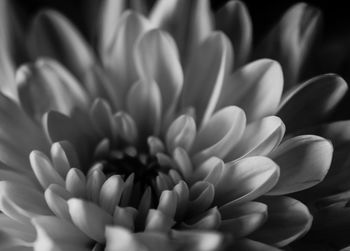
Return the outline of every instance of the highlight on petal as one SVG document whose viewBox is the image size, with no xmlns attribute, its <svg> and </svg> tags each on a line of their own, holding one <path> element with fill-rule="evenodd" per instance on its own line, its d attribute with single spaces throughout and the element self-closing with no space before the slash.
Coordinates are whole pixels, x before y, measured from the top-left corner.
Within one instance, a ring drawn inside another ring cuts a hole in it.
<svg viewBox="0 0 350 251">
<path fill-rule="evenodd" d="M 269 116 L 259 120 L 257 120 L 248 124 L 241 139 L 225 158 L 225 160 L 230 161 L 239 158 L 251 156 L 266 155 L 268 154 L 278 146 L 282 140 L 285 132 L 285 126 L 281 119 L 275 116 Z"/>
<path fill-rule="evenodd" d="M 34 251 L 47 251 L 45 250 L 53 251 L 60 250 L 58 251 L 68 250 L 87 251 L 89 250 L 88 245 L 90 241 L 88 237 L 72 224 L 69 222 L 58 218 L 54 216 L 39 216 L 32 219 L 32 223 L 35 228 L 37 233 L 37 237 L 33 244 Z"/>
<path fill-rule="evenodd" d="M 196 136 L 196 124 L 194 120 L 191 116 L 185 115 L 181 115 L 175 120 L 171 123 L 167 131 L 166 138 L 166 143 L 168 151 L 171 153 L 175 148 L 180 147 L 187 151 L 191 148 L 193 143 Z"/>
<path fill-rule="evenodd" d="M 234 49 L 235 55 L 235 68 L 242 66 L 248 59 L 250 52 L 252 44 L 252 24 L 250 16 L 246 6 L 243 2 L 235 0 L 230 0 L 222 7 L 216 12 L 215 16 L 216 24 L 216 28 L 223 31 L 230 39 L 232 43 Z"/>
<path fill-rule="evenodd" d="M 142 35 L 136 45 L 134 54 L 135 58 L 135 63 L 139 78 L 148 81 L 154 80 L 158 85 L 162 97 L 162 101 L 163 113 L 166 114 L 170 109 L 173 110 L 177 104 L 180 92 L 182 88 L 183 80 L 183 74 L 176 45 L 175 42 L 170 35 L 160 30 L 151 30 Z"/>
<path fill-rule="evenodd" d="M 22 222 L 29 222 L 31 217 L 41 215 L 51 215 L 52 213 L 48 208 L 45 201 L 44 196 L 42 192 L 34 188 L 20 184 L 12 182 L 6 181 L 0 181 L 0 210 L 8 216 L 13 219 Z"/>
<path fill-rule="evenodd" d="M 346 82 L 340 76 L 333 74 L 325 74 L 313 78 L 305 82 L 284 98 L 277 113 L 277 114 L 283 121 L 286 125 L 288 132 L 293 132 L 321 122 L 327 119 L 330 113 L 344 96 L 348 89 Z"/>
<path fill-rule="evenodd" d="M 308 209 L 305 205 L 298 201 L 289 197 L 278 196 L 280 197 L 265 197 L 260 201 L 267 205 L 268 209 L 268 218 L 266 223 L 258 230 L 250 236 L 251 239 L 259 241 L 279 247 L 285 246 L 305 234 L 310 229 L 313 218 Z"/>
<path fill-rule="evenodd" d="M 233 162 L 226 163 L 222 177 L 215 187 L 215 203 L 220 206 L 226 204 L 226 206 L 243 203 L 254 199 L 266 193 L 274 187 L 278 181 L 280 172 L 277 164 L 267 157 L 258 156 L 254 157 L 249 157 Z"/>
<path fill-rule="evenodd" d="M 87 43 L 77 29 L 70 22 L 70 21 L 59 13 L 53 10 L 46 10 L 39 13 L 34 20 L 31 29 L 29 40 L 29 46 L 34 57 L 50 57 L 59 61 L 69 69 L 80 79 L 84 79 L 85 74 L 95 63 L 95 59 L 92 51 Z"/>
<path fill-rule="evenodd" d="M 312 46 L 320 24 L 321 14 L 320 10 L 304 3 L 297 3 L 288 9 L 280 21 L 271 31 L 258 48 L 256 55 L 256 58 L 262 57 L 266 57 L 274 59 L 281 63 L 285 77 L 285 91 L 288 90 L 296 84 L 299 80 L 301 71 L 305 65 L 305 61 Z"/>
<path fill-rule="evenodd" d="M 193 154 L 193 161 L 196 163 L 201 163 L 207 159 L 214 156 L 220 158 L 225 157 L 228 152 L 238 143 L 243 134 L 245 128 L 246 122 L 245 115 L 243 110 L 237 107 L 233 106 L 229 106 L 220 110 L 214 114 L 206 124 L 200 129 L 194 142 L 191 151 Z"/>
<path fill-rule="evenodd" d="M 77 227 L 84 233 L 92 239 L 103 244 L 105 240 L 105 227 L 113 222 L 112 216 L 102 209 L 93 203 L 85 201 L 78 199 L 69 199 L 68 202 L 69 210 L 72 220 Z"/>
<path fill-rule="evenodd" d="M 20 67 L 16 74 L 16 81 L 18 85 L 18 92 L 21 103 L 24 109 L 32 116 L 39 120 L 47 110 L 56 110 L 69 116 L 75 108 L 86 109 L 90 103 L 88 95 L 79 83 L 77 79 L 68 72 L 64 67 L 54 60 L 48 59 L 41 59 L 32 64 L 24 65 Z"/>
<path fill-rule="evenodd" d="M 202 123 L 208 120 L 214 111 L 219 98 L 220 93 L 227 74 L 232 68 L 232 47 L 229 40 L 223 33 L 217 32 L 212 32 L 210 36 L 197 47 L 189 60 L 188 67 L 185 68 L 185 75 L 183 95 L 183 107 L 195 107 L 196 121 Z M 198 95 L 199 91 L 201 95 Z"/>
<path fill-rule="evenodd" d="M 279 165 L 281 173 L 279 180 L 275 187 L 268 193 L 272 195 L 278 195 L 296 192 L 302 190 L 304 190 L 313 186 L 322 181 L 326 175 L 330 167 L 333 154 L 333 147 L 330 142 L 321 137 L 313 135 L 304 135 L 302 136 L 298 136 L 287 140 L 278 147 L 268 156 L 272 159 Z"/>
<path fill-rule="evenodd" d="M 281 98 L 283 87 L 283 79 L 282 68 L 278 62 L 268 59 L 260 59 L 243 66 L 232 74 L 229 78 L 226 79 L 222 88 L 217 106 L 219 108 L 229 105 L 236 105 L 242 108 L 246 112 L 248 121 L 251 121 L 263 118 L 264 116 L 273 115 L 277 110 Z"/>
</svg>

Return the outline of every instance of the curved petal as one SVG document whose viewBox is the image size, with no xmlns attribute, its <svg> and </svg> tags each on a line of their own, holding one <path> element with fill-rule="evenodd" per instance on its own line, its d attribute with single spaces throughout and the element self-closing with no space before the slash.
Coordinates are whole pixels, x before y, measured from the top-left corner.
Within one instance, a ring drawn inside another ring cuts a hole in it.
<svg viewBox="0 0 350 251">
<path fill-rule="evenodd" d="M 127 96 L 127 109 L 129 113 L 134 119 L 138 127 L 140 136 L 144 138 L 150 135 L 157 135 L 160 129 L 161 123 L 162 102 L 161 95 L 159 88 L 156 82 L 153 81 L 149 82 L 139 81 L 132 86 Z"/>
<path fill-rule="evenodd" d="M 70 22 L 70 21 L 59 13 L 53 10 L 47 10 L 39 13 L 34 20 L 31 29 L 29 40 L 30 52 L 32 52 L 34 57 L 40 57 L 45 56 L 53 58 L 59 61 L 74 73 L 79 79 L 83 80 L 86 73 L 95 63 L 95 59 L 92 51 L 87 43 L 77 29 Z"/>
<path fill-rule="evenodd" d="M 274 59 L 281 63 L 285 77 L 285 90 L 287 90 L 291 87 L 296 84 L 299 79 L 301 71 L 312 45 L 320 23 L 321 12 L 317 9 L 304 3 L 297 3 L 288 9 L 280 21 L 271 31 L 258 48 L 256 55 L 256 57 L 266 57 Z"/>
<path fill-rule="evenodd" d="M 266 223 L 258 230 L 251 235 L 249 238 L 279 247 L 285 246 L 303 235 L 310 229 L 312 222 L 312 216 L 306 206 L 300 202 L 294 199 L 287 197 L 280 196 L 276 197 L 266 197 L 260 201 L 268 206 L 268 218 Z"/>
<path fill-rule="evenodd" d="M 279 167 L 270 158 L 259 156 L 257 157 L 252 157 L 244 158 L 235 162 L 226 163 L 222 177 L 215 187 L 215 196 L 214 200 L 217 205 L 220 205 L 231 206 L 235 204 L 240 204 L 254 199 L 268 192 L 271 188 L 275 186 L 279 177 Z"/>
<path fill-rule="evenodd" d="M 275 116 L 268 116 L 261 119 L 248 124 L 240 141 L 227 155 L 224 159 L 228 161 L 243 157 L 267 155 L 279 145 L 283 138 L 285 131 L 285 126 L 282 120 Z"/>
<path fill-rule="evenodd" d="M 348 88 L 346 82 L 339 76 L 332 74 L 325 74 L 308 80 L 288 95 L 284 99 L 277 113 L 277 115 L 283 120 L 286 125 L 288 132 L 294 132 L 300 129 L 302 129 L 308 126 L 314 125 L 322 121 L 326 120 L 329 115 L 345 94 Z"/>
<path fill-rule="evenodd" d="M 29 164 L 28 156 L 31 151 L 35 149 L 45 152 L 48 150 L 48 143 L 40 127 L 32 121 L 14 101 L 0 93 L 0 161 L 12 168 L 18 170 L 22 173 L 26 173 L 29 177 L 33 176 Z"/>
<path fill-rule="evenodd" d="M 19 97 L 24 109 L 32 116 L 39 121 L 44 113 L 49 110 L 56 110 L 69 116 L 74 109 L 79 108 L 83 110 L 87 108 L 90 102 L 88 95 L 75 78 L 62 66 L 56 61 L 49 59 L 40 59 L 33 64 L 25 65 L 18 69 L 16 76 L 16 81 L 18 85 L 18 91 Z"/>
<path fill-rule="evenodd" d="M 211 15 L 209 0 L 196 0 L 192 1 L 182 0 L 159 0 L 151 12 L 150 17 L 151 22 L 156 26 L 169 31 L 175 39 L 180 51 L 181 57 L 184 63 L 187 61 L 188 57 L 197 46 L 208 37 L 213 28 L 213 18 Z"/>
<path fill-rule="evenodd" d="M 265 204 L 257 202 L 248 202 L 241 205 L 233 205 L 223 206 L 219 208 L 220 213 L 222 217 L 222 221 L 219 229 L 232 235 L 236 238 L 240 238 L 248 235 L 252 233 L 262 225 L 266 221 L 267 217 L 267 207 Z"/>
<path fill-rule="evenodd" d="M 166 145 L 169 152 L 172 153 L 175 148 L 180 147 L 185 150 L 187 151 L 191 148 L 196 136 L 196 124 L 194 120 L 191 116 L 185 115 L 181 115 L 171 123 L 167 131 L 166 136 Z"/>
<path fill-rule="evenodd" d="M 103 243 L 105 242 L 105 226 L 112 224 L 113 220 L 112 216 L 102 209 L 97 206 L 96 204 L 78 199 L 69 199 L 68 202 L 69 212 L 74 223 L 80 230 L 92 239 L 98 242 Z"/>
<path fill-rule="evenodd" d="M 45 201 L 43 192 L 40 191 L 34 188 L 12 182 L 6 181 L 0 181 L 0 210 L 8 216 L 18 221 L 23 222 L 29 222 L 31 217 L 39 215 L 50 215 L 52 214 L 47 205 Z"/>
<path fill-rule="evenodd" d="M 268 193 L 272 195 L 278 195 L 296 192 L 302 190 L 304 190 L 315 185 L 323 180 L 329 169 L 331 164 L 333 153 L 333 147 L 330 142 L 318 136 L 310 135 L 304 135 L 292 138 L 286 141 L 278 147 L 269 156 L 279 165 L 281 174 L 278 182 L 274 188 Z"/>
<path fill-rule="evenodd" d="M 163 114 L 165 114 L 171 110 L 175 109 L 180 92 L 182 88 L 183 80 L 183 74 L 175 42 L 170 35 L 160 30 L 151 30 L 140 37 L 140 39 L 135 47 L 135 53 L 134 53 L 136 69 L 140 78 L 147 81 L 154 81 L 158 84 L 162 98 Z"/>
<path fill-rule="evenodd" d="M 198 122 L 202 121 L 202 123 L 209 119 L 215 108 L 225 79 L 227 74 L 232 68 L 232 47 L 229 40 L 223 33 L 218 32 L 214 32 L 197 47 L 189 61 L 188 68 L 186 66 L 183 95 L 183 106 L 187 108 L 191 106 L 195 108 L 196 120 Z"/>
<path fill-rule="evenodd" d="M 135 63 L 134 56 L 135 45 L 140 36 L 150 29 L 151 27 L 146 18 L 135 12 L 127 11 L 122 14 L 119 20 L 117 30 L 111 46 L 101 57 L 107 72 L 111 77 L 118 107 L 122 109 L 124 108 L 125 96 L 132 84 L 138 80 Z"/>
<path fill-rule="evenodd" d="M 199 131 L 196 138 L 191 151 L 193 154 L 192 158 L 195 163 L 199 164 L 211 157 L 216 157 L 221 158 L 225 157 L 228 152 L 238 143 L 243 134 L 245 127 L 246 121 L 244 111 L 237 107 L 231 106 L 222 109 L 214 114 L 210 119 Z"/>
<path fill-rule="evenodd" d="M 283 79 L 282 68 L 278 62 L 268 59 L 260 59 L 243 66 L 226 79 L 222 88 L 217 106 L 219 108 L 229 105 L 236 105 L 242 108 L 246 112 L 248 121 L 256 120 L 275 113 L 281 98 L 283 87 Z"/>
<path fill-rule="evenodd" d="M 244 64 L 247 60 L 250 53 L 251 48 L 252 44 L 252 24 L 251 19 L 245 4 L 243 2 L 235 0 L 229 0 L 223 7 L 217 11 L 215 15 L 216 23 L 216 28 L 225 32 L 230 39 L 232 43 L 234 49 L 235 55 L 235 68 L 236 68 Z"/>
<path fill-rule="evenodd" d="M 91 250 L 87 246 L 89 245 L 90 239 L 70 222 L 63 220 L 53 216 L 41 216 L 33 218 L 32 222 L 37 232 L 37 237 L 33 244 L 34 251 L 62 251 L 67 250 L 86 251 Z"/>
</svg>

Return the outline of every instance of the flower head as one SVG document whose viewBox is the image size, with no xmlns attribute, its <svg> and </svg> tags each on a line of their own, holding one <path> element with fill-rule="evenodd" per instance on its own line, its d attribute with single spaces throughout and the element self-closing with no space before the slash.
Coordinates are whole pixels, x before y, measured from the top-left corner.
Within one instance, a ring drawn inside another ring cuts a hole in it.
<svg viewBox="0 0 350 251">
<path fill-rule="evenodd" d="M 307 232 L 312 224 L 312 217 L 307 207 L 297 200 L 285 195 L 309 188 L 323 180 L 331 163 L 333 148 L 329 141 L 313 134 L 286 138 L 284 119 L 294 132 L 318 120 L 334 106 L 346 90 L 345 83 L 339 76 L 327 75 L 312 79 L 281 99 L 283 91 L 283 76 L 280 64 L 272 59 L 261 59 L 245 64 L 249 51 L 250 31 L 245 29 L 231 40 L 222 32 L 213 30 L 212 14 L 206 1 L 165 1 L 157 2 L 148 18 L 132 10 L 125 10 L 120 1 L 106 1 L 102 14 L 98 46 L 96 54 L 70 22 L 60 14 L 52 10 L 40 12 L 33 22 L 29 36 L 29 52 L 35 60 L 20 67 L 16 73 L 16 91 L 11 92 L 12 99 L 0 93 L 0 158 L 2 165 L 0 171 L 1 247 L 24 248 L 36 250 L 213 250 L 234 248 L 245 250 L 270 249 L 287 245 Z M 330 87 L 322 95 L 328 102 L 326 106 L 317 106 L 318 99 L 313 100 L 318 110 L 311 119 L 301 116 L 300 121 L 294 121 L 299 109 L 312 108 L 312 102 L 299 103 L 298 99 L 309 99 L 311 91 L 321 87 Z M 245 27 L 249 22 L 245 8 L 240 2 L 230 2 L 223 16 L 233 11 L 236 24 Z"/>
</svg>

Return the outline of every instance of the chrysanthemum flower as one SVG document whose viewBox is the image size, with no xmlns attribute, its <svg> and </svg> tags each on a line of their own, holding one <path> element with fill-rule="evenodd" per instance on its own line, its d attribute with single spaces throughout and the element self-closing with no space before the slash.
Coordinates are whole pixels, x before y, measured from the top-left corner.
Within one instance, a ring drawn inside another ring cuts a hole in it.
<svg viewBox="0 0 350 251">
<path fill-rule="evenodd" d="M 261 250 L 277 250 L 297 239 L 308 231 L 312 223 L 312 217 L 307 207 L 297 200 L 285 195 L 309 188 L 320 182 L 328 171 L 332 158 L 333 147 L 329 141 L 315 135 L 285 136 L 285 127 L 281 117 L 292 130 L 299 130 L 322 118 L 346 92 L 345 82 L 338 76 L 326 75 L 312 79 L 291 92 L 281 100 L 283 89 L 283 76 L 280 64 L 272 59 L 261 59 L 245 64 L 248 50 L 244 28 L 232 41 L 222 32 L 215 31 L 207 1 L 159 1 L 148 18 L 112 0 L 106 2 L 102 12 L 96 54 L 67 19 L 55 11 L 43 11 L 35 18 L 28 36 L 28 46 L 33 62 L 21 66 L 16 73 L 15 84 L 8 81 L 1 87 L 9 97 L 0 93 L 0 211 L 0 248 L 10 250 L 216 250 L 222 249 Z M 242 25 L 246 19 L 244 6 L 238 2 L 232 2 L 234 16 Z M 2 70 L 11 78 L 9 56 Z M 300 110 L 313 108 L 318 112 L 304 117 Z M 316 90 L 319 97 L 312 96 Z"/>
</svg>

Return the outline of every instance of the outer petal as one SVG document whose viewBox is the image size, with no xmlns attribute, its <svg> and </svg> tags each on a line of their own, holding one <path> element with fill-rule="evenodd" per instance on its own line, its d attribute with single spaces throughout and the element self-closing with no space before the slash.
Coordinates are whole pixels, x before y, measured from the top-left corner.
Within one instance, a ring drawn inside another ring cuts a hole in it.
<svg viewBox="0 0 350 251">
<path fill-rule="evenodd" d="M 191 106 L 195 108 L 196 118 L 197 122 L 208 120 L 212 113 L 213 113 L 219 98 L 223 83 L 228 72 L 232 67 L 232 48 L 228 39 L 223 33 L 216 32 L 211 34 L 208 38 L 195 49 L 191 58 L 190 59 L 188 67 L 186 67 L 184 88 L 183 95 L 183 103 L 184 107 Z"/>
<path fill-rule="evenodd" d="M 266 57 L 274 59 L 281 63 L 285 77 L 285 91 L 297 83 L 302 67 L 304 66 L 305 60 L 312 45 L 320 22 L 320 18 L 321 14 L 319 10 L 304 3 L 299 3 L 292 6 L 284 15 L 276 27 L 274 27 L 260 46 L 256 54 L 257 57 Z"/>
<path fill-rule="evenodd" d="M 110 76 L 113 83 L 115 96 L 117 97 L 117 104 L 120 108 L 124 108 L 124 104 L 126 93 L 134 82 L 138 80 L 135 67 L 134 54 L 135 44 L 142 34 L 151 28 L 151 27 L 146 18 L 135 12 L 127 11 L 122 14 L 118 24 L 117 30 L 113 39 L 113 43 L 109 49 L 101 55 L 103 62 L 107 72 Z"/>
<path fill-rule="evenodd" d="M 82 36 L 66 18 L 57 12 L 52 10 L 44 11 L 38 14 L 33 23 L 29 43 L 31 51 L 35 57 L 48 56 L 58 60 L 75 74 L 79 79 L 83 80 L 86 74 L 95 63 L 95 60 L 92 52 L 88 45 Z"/>
<path fill-rule="evenodd" d="M 236 105 L 242 108 L 246 112 L 248 121 L 252 121 L 275 113 L 281 98 L 283 87 L 283 77 L 282 70 L 278 62 L 268 59 L 261 59 L 246 65 L 235 71 L 233 75 L 226 80 L 222 88 L 217 106 L 219 108 L 229 105 Z"/>
<path fill-rule="evenodd" d="M 89 103 L 88 95 L 75 78 L 62 66 L 53 60 L 47 59 L 42 59 L 33 64 L 22 66 L 17 72 L 16 81 L 19 86 L 19 97 L 24 109 L 39 121 L 44 113 L 49 110 L 56 110 L 69 116 L 75 108 L 86 109 Z"/>
<path fill-rule="evenodd" d="M 29 222 L 31 217 L 39 215 L 51 215 L 51 212 L 48 208 L 45 201 L 43 193 L 37 189 L 7 181 L 0 181 L 0 210 L 10 217 L 18 221 L 23 222 Z"/>
<path fill-rule="evenodd" d="M 252 157 L 244 158 L 236 162 L 226 163 L 222 177 L 215 187 L 215 203 L 221 205 L 229 206 L 229 204 L 237 204 L 252 200 L 268 192 L 277 183 L 279 176 L 279 168 L 273 161 L 268 158 L 259 156 L 260 157 Z"/>
<path fill-rule="evenodd" d="M 281 119 L 275 116 L 268 116 L 261 119 L 248 124 L 242 137 L 240 141 L 228 154 L 225 158 L 228 161 L 243 157 L 252 156 L 267 155 L 280 144 L 284 135 L 285 131 L 285 127 Z"/>
<path fill-rule="evenodd" d="M 235 68 L 236 68 L 244 64 L 247 60 L 250 53 L 251 48 L 252 44 L 252 23 L 247 9 L 244 3 L 240 1 L 234 0 L 230 0 L 220 9 L 218 11 L 215 16 L 216 22 L 216 28 L 225 32 L 228 36 L 232 42 L 235 54 Z"/>
<path fill-rule="evenodd" d="M 213 22 L 210 9 L 209 0 L 196 0 L 192 1 L 182 0 L 159 0 L 155 6 L 150 15 L 151 22 L 156 26 L 169 31 L 175 39 L 180 51 L 181 58 L 186 62 L 190 54 L 193 50 L 195 48 L 208 37 L 213 28 Z"/>
<path fill-rule="evenodd" d="M 348 88 L 346 82 L 339 76 L 332 74 L 326 74 L 310 79 L 304 83 L 285 97 L 281 105 L 277 114 L 283 120 L 286 125 L 288 132 L 293 132 L 318 123 L 327 119 L 328 116 L 345 94 Z"/>
<path fill-rule="evenodd" d="M 12 168 L 19 170 L 29 176 L 33 175 L 29 167 L 28 154 L 34 149 L 40 150 L 44 152 L 48 150 L 48 143 L 40 127 L 34 123 L 14 101 L 0 93 L 0 161 Z"/>
<path fill-rule="evenodd" d="M 69 222 L 58 218 L 53 216 L 39 216 L 41 217 L 36 217 L 31 221 L 35 227 L 37 231 L 37 238 L 33 245 L 35 251 L 63 251 L 68 250 L 85 251 L 92 250 L 88 246 L 90 241 L 88 237 L 82 233 L 79 229 Z"/>
<path fill-rule="evenodd" d="M 135 62 L 138 74 L 141 79 L 148 81 L 155 80 L 159 87 L 162 96 L 163 112 L 165 114 L 171 109 L 173 110 L 176 106 L 179 95 L 182 88 L 183 80 L 183 74 L 176 45 L 171 36 L 166 33 L 159 30 L 152 30 L 143 35 L 140 39 L 135 49 Z"/>
<path fill-rule="evenodd" d="M 302 236 L 304 234 L 310 229 L 312 222 L 312 216 L 306 206 L 300 202 L 294 199 L 287 197 L 281 197 L 267 197 L 262 200 L 263 203 L 267 204 L 268 208 L 268 219 L 266 223 L 259 230 L 252 234 L 251 238 L 265 243 L 280 247 L 287 245 L 291 242 Z"/>
<path fill-rule="evenodd" d="M 270 157 L 280 166 L 281 174 L 279 181 L 269 194 L 276 195 L 291 193 L 306 189 L 313 186 L 322 181 L 327 173 L 331 163 L 333 154 L 333 148 L 330 142 L 318 136 L 310 135 L 305 135 L 292 138 L 286 141 L 278 147 L 275 151 L 270 154 Z"/>
</svg>

